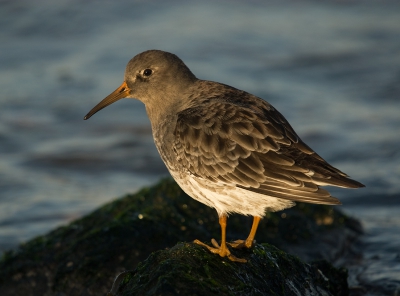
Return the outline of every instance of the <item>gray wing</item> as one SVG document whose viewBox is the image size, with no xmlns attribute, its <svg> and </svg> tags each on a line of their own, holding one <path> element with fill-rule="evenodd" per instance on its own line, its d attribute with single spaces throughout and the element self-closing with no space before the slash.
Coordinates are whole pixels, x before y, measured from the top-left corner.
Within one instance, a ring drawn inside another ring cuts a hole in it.
<svg viewBox="0 0 400 296">
<path fill-rule="evenodd" d="M 340 204 L 339 200 L 331 196 L 328 192 L 317 185 L 330 185 L 355 188 L 363 185 L 347 177 L 347 175 L 330 165 L 303 142 L 296 134 L 290 125 L 282 115 L 266 102 L 248 105 L 221 100 L 210 100 L 201 107 L 189 108 L 179 113 L 175 132 L 175 142 L 173 148 L 179 161 L 188 173 L 215 182 L 235 183 L 239 187 L 255 192 L 288 200 L 321 204 Z"/>
</svg>

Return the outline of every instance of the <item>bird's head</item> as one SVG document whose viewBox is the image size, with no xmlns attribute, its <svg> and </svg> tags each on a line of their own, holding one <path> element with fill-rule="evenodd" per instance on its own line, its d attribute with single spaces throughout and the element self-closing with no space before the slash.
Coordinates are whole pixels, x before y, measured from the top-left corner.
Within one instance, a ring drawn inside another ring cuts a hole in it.
<svg viewBox="0 0 400 296">
<path fill-rule="evenodd" d="M 132 58 L 127 65 L 125 72 L 124 81 L 118 88 L 99 103 L 83 118 L 88 119 L 97 112 L 111 104 L 123 98 L 134 98 L 140 100 L 148 107 L 164 108 L 169 104 L 177 103 L 180 93 L 197 79 L 185 64 L 176 55 L 166 52 L 158 50 L 150 50 L 141 53 Z"/>
</svg>

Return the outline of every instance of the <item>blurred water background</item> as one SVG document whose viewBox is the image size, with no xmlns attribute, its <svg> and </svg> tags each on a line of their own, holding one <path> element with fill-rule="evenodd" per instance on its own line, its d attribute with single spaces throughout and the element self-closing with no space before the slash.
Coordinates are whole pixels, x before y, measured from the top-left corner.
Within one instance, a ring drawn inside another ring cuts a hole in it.
<svg viewBox="0 0 400 296">
<path fill-rule="evenodd" d="M 350 273 L 350 284 L 363 286 L 368 295 L 400 295 L 400 37 L 400 1 L 148 1 L 0 0 L 0 251 L 16 247 L 20 243 L 79 217 L 108 201 L 149 184 L 168 174 L 153 144 L 149 122 L 143 104 L 134 100 L 122 100 L 83 122 L 83 116 L 122 82 L 125 65 L 134 55 L 148 49 L 160 49 L 176 53 L 199 78 L 222 82 L 250 92 L 267 100 L 287 118 L 305 142 L 331 163 L 368 187 L 360 190 L 332 189 L 333 194 L 343 201 L 342 210 L 361 220 L 366 232 L 358 244 L 363 255 L 357 261 L 347 263 Z"/>
</svg>

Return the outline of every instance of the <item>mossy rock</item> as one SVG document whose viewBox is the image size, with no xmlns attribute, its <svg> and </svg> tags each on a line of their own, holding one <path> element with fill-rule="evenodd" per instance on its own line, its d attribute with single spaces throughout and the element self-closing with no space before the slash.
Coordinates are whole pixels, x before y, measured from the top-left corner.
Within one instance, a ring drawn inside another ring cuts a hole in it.
<svg viewBox="0 0 400 296">
<path fill-rule="evenodd" d="M 297 258 L 267 244 L 258 244 L 250 251 L 238 251 L 238 256 L 248 259 L 246 264 L 234 262 L 215 256 L 202 247 L 192 243 L 179 243 L 171 249 L 155 252 L 133 271 L 123 273 L 117 278 L 112 291 L 107 295 L 118 296 L 145 295 L 206 295 L 348 295 L 347 274 L 346 270 L 337 270 L 322 262 L 313 265 L 305 264 Z M 328 271 L 330 277 L 325 276 L 318 264 Z"/>
<path fill-rule="evenodd" d="M 46 235 L 37 237 L 20 246 L 17 250 L 5 252 L 0 262 L 0 289 L 3 295 L 105 295 L 109 290 L 116 275 L 123 271 L 134 269 L 154 251 L 173 247 L 178 241 L 192 241 L 196 239 L 208 241 L 213 237 L 220 239 L 220 231 L 216 211 L 189 198 L 172 179 L 166 179 L 151 187 L 145 188 L 133 195 L 128 195 L 109 203 L 80 219 L 66 226 L 58 228 Z M 344 242 L 355 237 L 359 229 L 359 224 L 331 207 L 300 204 L 296 207 L 277 213 L 270 213 L 261 221 L 256 238 L 258 242 L 268 242 L 286 251 L 290 251 L 304 259 L 331 259 L 336 250 L 348 244 Z M 231 240 L 246 237 L 251 226 L 251 218 L 233 214 L 228 220 L 227 239 Z M 331 237 L 330 233 L 335 233 L 335 239 L 320 247 L 324 237 Z"/>
</svg>

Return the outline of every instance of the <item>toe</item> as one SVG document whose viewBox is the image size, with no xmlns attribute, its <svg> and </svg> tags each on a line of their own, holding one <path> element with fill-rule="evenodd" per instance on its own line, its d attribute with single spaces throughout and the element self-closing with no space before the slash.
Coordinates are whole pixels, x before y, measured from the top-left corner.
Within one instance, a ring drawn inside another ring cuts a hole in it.
<svg viewBox="0 0 400 296">
<path fill-rule="evenodd" d="M 220 246 L 217 241 L 213 238 L 211 241 L 212 244 L 215 248 L 220 249 Z"/>
<path fill-rule="evenodd" d="M 247 241 L 241 240 L 237 240 L 232 242 L 226 243 L 228 244 L 232 247 L 237 249 L 241 249 L 246 247 L 245 242 Z"/>
<path fill-rule="evenodd" d="M 255 243 L 255 241 L 245 240 L 238 240 L 228 243 L 231 247 L 238 249 L 242 249 L 245 248 L 249 249 L 253 247 Z"/>
<path fill-rule="evenodd" d="M 247 260 L 242 258 L 238 258 L 235 256 L 231 254 L 229 254 L 228 257 L 228 259 L 234 262 L 246 263 L 247 261 Z"/>
</svg>

